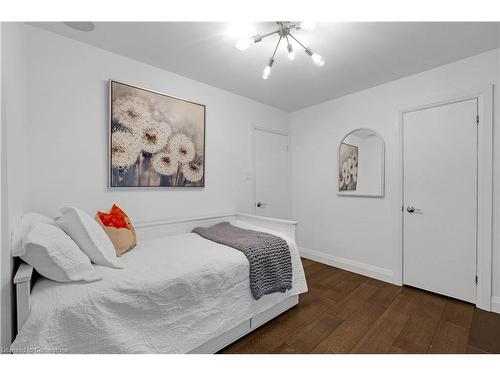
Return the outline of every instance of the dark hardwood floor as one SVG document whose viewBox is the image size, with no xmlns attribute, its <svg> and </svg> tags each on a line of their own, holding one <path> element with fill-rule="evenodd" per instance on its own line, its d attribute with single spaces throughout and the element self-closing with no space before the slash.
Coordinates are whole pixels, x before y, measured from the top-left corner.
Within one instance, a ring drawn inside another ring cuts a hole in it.
<svg viewBox="0 0 500 375">
<path fill-rule="evenodd" d="M 312 353 L 465 353 L 500 353 L 500 315 L 479 310 L 470 304 L 410 287 L 400 287 L 309 260 L 303 259 L 309 289 L 308 293 L 301 295 L 299 304 L 221 351 L 221 353 L 280 353 L 289 354 Z"/>
</svg>

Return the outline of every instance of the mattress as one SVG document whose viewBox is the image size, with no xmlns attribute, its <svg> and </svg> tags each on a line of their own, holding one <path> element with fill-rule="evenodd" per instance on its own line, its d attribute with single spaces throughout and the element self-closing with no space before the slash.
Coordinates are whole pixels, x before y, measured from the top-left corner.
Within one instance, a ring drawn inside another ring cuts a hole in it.
<svg viewBox="0 0 500 375">
<path fill-rule="evenodd" d="M 306 292 L 307 286 L 297 246 L 293 240 L 283 235 L 266 230 L 287 240 L 292 257 L 293 286 L 287 292 L 267 295 L 257 301 L 251 295 L 249 281 L 249 264 L 244 254 L 237 250 L 205 239 L 193 233 L 184 234 L 141 241 L 133 250 L 120 258 L 123 269 L 113 269 L 95 265 L 97 271 L 104 279 L 90 283 L 79 282 L 60 283 L 43 278 L 38 279 L 32 289 L 30 314 L 11 347 L 12 352 L 71 353 L 185 353 L 291 296 Z M 240 223 L 239 226 L 257 229 Z"/>
</svg>

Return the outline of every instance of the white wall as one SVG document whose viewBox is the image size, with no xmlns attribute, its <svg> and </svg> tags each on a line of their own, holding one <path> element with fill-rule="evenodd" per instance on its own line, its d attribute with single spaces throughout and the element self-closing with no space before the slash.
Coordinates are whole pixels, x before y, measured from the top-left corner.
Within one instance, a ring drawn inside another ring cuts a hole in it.
<svg viewBox="0 0 500 375">
<path fill-rule="evenodd" d="M 435 102 L 438 98 L 451 97 L 458 93 L 493 83 L 497 84 L 500 80 L 499 49 L 489 52 L 327 102 L 291 114 L 292 196 L 292 217 L 299 221 L 297 243 L 310 254 L 391 281 L 399 266 L 397 254 L 401 251 L 399 221 L 401 210 L 399 179 L 399 111 L 414 106 Z M 336 196 L 336 152 L 338 144 L 347 133 L 355 128 L 371 128 L 380 133 L 386 144 L 386 186 L 384 199 L 377 199 Z M 500 133 L 494 130 L 494 237 L 493 294 L 500 295 L 500 194 L 498 190 L 500 161 L 499 157 Z M 498 99 L 495 98 L 495 127 L 498 127 Z"/>
<path fill-rule="evenodd" d="M 244 98 L 117 55 L 25 25 L 27 33 L 27 74 L 29 83 L 27 120 L 30 133 L 28 145 L 29 171 L 28 208 L 54 216 L 58 207 L 69 204 L 77 205 L 90 212 L 107 207 L 113 202 L 118 202 L 138 221 L 250 209 L 249 183 L 246 179 L 249 169 L 250 125 L 254 122 L 279 130 L 288 132 L 288 114 Z M 108 164 L 107 145 L 108 78 L 120 80 L 176 96 L 186 98 L 206 105 L 206 189 L 165 189 L 116 191 L 107 189 Z"/>
<path fill-rule="evenodd" d="M 116 202 L 128 212 L 134 222 L 238 211 L 248 212 L 250 208 L 250 191 L 249 170 L 251 124 L 255 123 L 282 132 L 288 133 L 289 114 L 285 112 L 236 95 L 103 50 L 23 24 L 10 24 L 4 39 L 9 39 L 5 49 L 10 53 L 19 50 L 19 55 L 10 58 L 19 65 L 5 67 L 9 74 L 8 97 L 16 93 L 22 101 L 17 101 L 8 106 L 16 111 L 8 120 L 9 144 L 12 153 L 8 159 L 9 181 L 20 191 L 9 191 L 9 203 L 14 205 L 8 215 L 11 220 L 21 211 L 35 211 L 52 216 L 57 215 L 59 206 L 74 205 L 94 214 L 98 209 L 106 209 Z M 108 82 L 110 78 L 130 83 L 175 96 L 189 99 L 206 105 L 206 187 L 194 189 L 155 189 L 111 190 L 107 189 L 108 173 Z M 10 276 L 5 268 L 3 273 L 2 288 L 10 286 Z M 3 259 L 10 263 L 8 243 L 2 245 Z M 2 317 L 3 323 L 9 307 L 5 307 Z M 25 127 L 20 125 L 26 115 Z M 22 183 L 21 173 L 27 181 Z"/>
<path fill-rule="evenodd" d="M 27 155 L 29 135 L 26 120 L 26 88 L 26 54 L 23 46 L 25 42 L 25 34 L 12 24 L 2 22 L 2 85 L 1 164 L 2 183 L 1 188 L 2 214 L 1 271 L 1 347 L 9 346 L 12 329 L 12 308 L 13 296 L 12 275 L 13 263 L 10 253 L 10 233 L 13 225 L 24 211 L 26 206 L 27 180 L 29 164 Z"/>
</svg>

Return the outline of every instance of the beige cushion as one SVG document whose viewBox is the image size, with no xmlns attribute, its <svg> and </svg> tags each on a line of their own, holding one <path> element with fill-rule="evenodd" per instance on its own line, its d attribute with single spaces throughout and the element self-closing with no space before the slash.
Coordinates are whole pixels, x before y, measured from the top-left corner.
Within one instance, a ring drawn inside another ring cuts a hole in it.
<svg viewBox="0 0 500 375">
<path fill-rule="evenodd" d="M 117 256 L 121 256 L 128 251 L 134 248 L 137 244 L 136 235 L 135 231 L 128 217 L 118 206 L 114 205 L 109 214 L 107 213 L 98 212 L 96 215 L 96 220 L 102 227 L 105 232 L 108 236 L 115 247 L 115 251 Z M 123 214 L 123 218 L 126 223 L 126 227 L 116 227 L 112 225 L 105 225 L 101 219 L 102 215 L 111 215 L 117 212 Z"/>
</svg>

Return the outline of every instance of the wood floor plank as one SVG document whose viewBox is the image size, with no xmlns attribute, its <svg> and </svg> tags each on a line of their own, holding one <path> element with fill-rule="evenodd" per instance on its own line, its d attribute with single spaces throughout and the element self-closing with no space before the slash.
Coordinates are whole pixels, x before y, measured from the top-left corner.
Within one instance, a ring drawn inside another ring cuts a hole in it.
<svg viewBox="0 0 500 375">
<path fill-rule="evenodd" d="M 419 354 L 427 353 L 440 322 L 444 308 L 444 304 L 437 302 L 433 297 L 423 296 L 416 300 L 412 300 L 418 304 L 409 321 L 395 342 L 394 345 L 410 353 Z"/>
<path fill-rule="evenodd" d="M 443 312 L 442 319 L 467 329 L 469 329 L 471 325 L 474 312 L 474 306 L 468 303 L 464 302 L 454 299 L 450 299 L 446 304 Z"/>
<path fill-rule="evenodd" d="M 299 304 L 221 351 L 221 353 L 277 353 L 286 354 L 309 353 L 345 353 L 354 352 L 407 354 L 416 353 L 500 353 L 500 314 L 491 313 L 476 309 L 473 305 L 408 286 L 400 287 L 309 260 L 302 259 L 310 291 L 301 295 Z"/>
<path fill-rule="evenodd" d="M 402 288 L 401 286 L 401 295 L 403 295 L 413 300 L 418 303 L 426 294 L 426 292 L 412 287 L 407 286 L 403 286 Z"/>
<path fill-rule="evenodd" d="M 264 327 L 265 329 L 260 329 L 249 339 L 242 345 L 238 349 L 240 353 L 253 353 L 257 354 L 264 353 L 268 353 L 274 351 L 292 335 L 309 323 L 316 320 L 323 315 L 330 306 L 318 297 L 312 296 L 301 303 L 290 311 L 275 319 Z"/>
<path fill-rule="evenodd" d="M 307 352 L 305 352 L 297 351 L 296 349 L 289 345 L 285 343 L 282 344 L 271 353 L 276 354 L 307 354 Z"/>
<path fill-rule="evenodd" d="M 493 313 L 478 309 L 474 309 L 473 317 L 470 331 L 469 344 L 488 352 L 498 354 L 500 353 L 500 314 Z"/>
<path fill-rule="evenodd" d="M 328 267 L 318 271 L 307 277 L 307 283 L 310 288 L 315 286 L 326 287 L 330 287 L 337 284 L 339 280 L 345 279 L 346 272 L 332 267 Z"/>
<path fill-rule="evenodd" d="M 352 279 L 352 273 L 344 270 L 332 267 L 330 267 L 336 271 L 335 273 L 330 275 L 326 277 L 318 283 L 323 287 L 330 288 L 334 287 L 340 282 L 348 279 Z"/>
<path fill-rule="evenodd" d="M 367 304 L 371 304 L 379 306 L 385 309 L 389 307 L 394 300 L 401 292 L 401 288 L 395 285 L 391 284 L 386 284 L 379 288 L 376 293 L 371 296 L 367 301 Z"/>
<path fill-rule="evenodd" d="M 314 321 L 307 325 L 305 327 L 289 337 L 285 342 L 296 351 L 302 353 L 309 353 L 323 340 L 343 322 L 343 319 L 326 313 L 320 317 L 317 321 Z"/>
<path fill-rule="evenodd" d="M 330 314 L 335 315 L 345 320 L 354 312 L 363 306 L 366 300 L 368 300 L 372 295 L 376 293 L 377 288 L 367 284 L 363 282 L 359 287 L 355 289 L 338 302 L 331 307 L 328 311 Z"/>
<path fill-rule="evenodd" d="M 308 278 L 314 274 L 314 273 L 329 267 L 330 266 L 328 266 L 324 264 L 315 262 L 315 263 L 310 264 L 305 266 L 304 269 L 304 273 L 305 271 L 306 278 Z"/>
<path fill-rule="evenodd" d="M 467 352 L 469 354 L 492 354 L 479 348 L 477 348 L 471 345 L 468 345 Z"/>
<path fill-rule="evenodd" d="M 433 341 L 429 349 L 429 353 L 438 354 L 463 354 L 467 353 L 468 341 L 468 330 L 464 328 L 444 320 L 441 320 L 437 330 L 434 336 Z"/>
<path fill-rule="evenodd" d="M 411 354 L 398 347 L 392 346 L 388 353 L 389 354 Z"/>
<path fill-rule="evenodd" d="M 345 321 L 340 325 L 328 336 L 313 349 L 312 353 L 349 353 L 352 349 L 362 338 L 371 326 L 378 318 L 383 313 L 384 309 L 378 306 L 373 305 L 363 310 L 359 310 L 353 314 Z"/>
<path fill-rule="evenodd" d="M 354 353 L 386 353 L 390 351 L 395 341 L 409 320 L 413 312 L 417 306 L 410 298 L 399 295 L 389 307 L 381 316 L 360 342 L 356 345 L 352 351 Z"/>
<path fill-rule="evenodd" d="M 439 320 L 436 320 L 428 316 L 424 315 L 419 316 L 415 319 L 411 319 L 398 337 L 394 343 L 394 346 L 413 354 L 423 354 L 427 353 L 439 324 Z"/>
<path fill-rule="evenodd" d="M 323 292 L 322 296 L 330 300 L 334 303 L 341 301 L 343 299 L 356 289 L 365 281 L 361 278 L 352 276 L 353 275 L 348 275 L 345 279 L 332 286 Z"/>
</svg>

